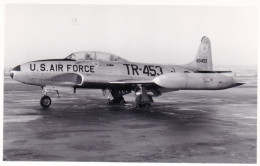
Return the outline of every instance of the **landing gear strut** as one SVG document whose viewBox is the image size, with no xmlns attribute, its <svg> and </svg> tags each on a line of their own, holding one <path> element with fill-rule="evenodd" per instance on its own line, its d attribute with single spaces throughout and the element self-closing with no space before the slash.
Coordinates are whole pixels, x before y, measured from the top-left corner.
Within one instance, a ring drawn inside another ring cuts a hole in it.
<svg viewBox="0 0 260 166">
<path fill-rule="evenodd" d="M 51 98 L 48 96 L 46 95 L 42 97 L 40 101 L 41 106 L 44 108 L 48 108 L 51 104 Z"/>
</svg>

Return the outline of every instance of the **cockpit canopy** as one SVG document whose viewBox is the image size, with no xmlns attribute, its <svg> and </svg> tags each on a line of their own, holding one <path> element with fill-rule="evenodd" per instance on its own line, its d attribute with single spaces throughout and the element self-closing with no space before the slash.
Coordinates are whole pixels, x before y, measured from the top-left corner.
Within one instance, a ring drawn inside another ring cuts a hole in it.
<svg viewBox="0 0 260 166">
<path fill-rule="evenodd" d="M 106 61 L 111 61 L 122 62 L 126 62 L 128 61 L 120 57 L 113 54 L 109 53 L 94 51 L 82 51 L 80 52 L 76 52 L 71 54 L 64 59 L 67 59 L 79 61 L 84 61 L 88 60 L 87 61 L 91 60 Z"/>
</svg>

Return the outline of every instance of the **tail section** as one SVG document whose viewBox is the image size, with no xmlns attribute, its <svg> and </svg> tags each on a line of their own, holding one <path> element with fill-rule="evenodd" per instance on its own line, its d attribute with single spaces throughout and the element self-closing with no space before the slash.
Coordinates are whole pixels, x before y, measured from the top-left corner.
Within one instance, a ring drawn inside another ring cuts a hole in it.
<svg viewBox="0 0 260 166">
<path fill-rule="evenodd" d="M 201 40 L 201 42 L 195 58 L 191 63 L 184 65 L 184 67 L 188 68 L 194 71 L 213 71 L 212 55 L 211 50 L 211 43 L 208 37 L 204 36 Z"/>
</svg>

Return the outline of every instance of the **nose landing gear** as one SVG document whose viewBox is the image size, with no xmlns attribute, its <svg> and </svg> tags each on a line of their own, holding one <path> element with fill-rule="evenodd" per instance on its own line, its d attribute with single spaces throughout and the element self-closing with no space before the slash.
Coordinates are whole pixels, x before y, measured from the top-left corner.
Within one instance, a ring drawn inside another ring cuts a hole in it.
<svg viewBox="0 0 260 166">
<path fill-rule="evenodd" d="M 52 101 L 51 99 L 47 94 L 47 92 L 50 92 L 46 89 L 43 89 L 43 94 L 45 95 L 41 98 L 40 103 L 40 104 L 43 108 L 47 108 L 51 105 Z M 57 90 L 57 92 L 59 98 L 59 94 Z"/>
<path fill-rule="evenodd" d="M 51 104 L 51 98 L 49 96 L 45 95 L 41 98 L 40 103 L 43 108 L 48 108 Z"/>
</svg>

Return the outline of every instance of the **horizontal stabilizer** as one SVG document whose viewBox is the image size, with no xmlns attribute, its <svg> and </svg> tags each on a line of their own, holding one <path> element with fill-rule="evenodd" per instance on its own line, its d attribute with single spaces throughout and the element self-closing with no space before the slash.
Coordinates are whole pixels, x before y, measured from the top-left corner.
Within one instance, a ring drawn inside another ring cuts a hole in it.
<svg viewBox="0 0 260 166">
<path fill-rule="evenodd" d="M 232 73 L 232 71 L 196 71 L 196 73 Z"/>
</svg>

